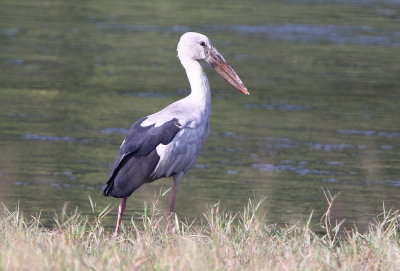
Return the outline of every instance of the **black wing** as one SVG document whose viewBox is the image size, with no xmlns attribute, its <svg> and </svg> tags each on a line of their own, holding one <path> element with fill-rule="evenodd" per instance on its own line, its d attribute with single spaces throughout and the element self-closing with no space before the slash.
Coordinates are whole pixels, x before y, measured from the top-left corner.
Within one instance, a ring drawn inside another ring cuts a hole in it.
<svg viewBox="0 0 400 271">
<path fill-rule="evenodd" d="M 103 193 L 104 196 L 127 197 L 145 182 L 150 181 L 149 177 L 157 165 L 160 158 L 156 151 L 156 147 L 160 144 L 169 144 L 181 128 L 178 119 L 174 118 L 157 127 L 153 125 L 142 127 L 141 124 L 148 118 L 146 117 L 137 121 L 130 129 L 117 155 L 108 181 Z"/>
</svg>

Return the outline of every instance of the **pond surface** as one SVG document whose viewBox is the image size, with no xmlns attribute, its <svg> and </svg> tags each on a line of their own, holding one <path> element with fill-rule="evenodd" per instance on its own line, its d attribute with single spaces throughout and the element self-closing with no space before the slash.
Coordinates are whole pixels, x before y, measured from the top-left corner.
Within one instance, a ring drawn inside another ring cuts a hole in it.
<svg viewBox="0 0 400 271">
<path fill-rule="evenodd" d="M 176 57 L 176 45 L 182 32 L 197 31 L 206 34 L 230 62 L 251 92 L 250 96 L 241 95 L 228 86 L 211 68 L 205 65 L 212 89 L 213 111 L 211 122 L 212 131 L 194 168 L 189 171 L 178 193 L 177 214 L 191 218 L 201 217 L 207 205 L 220 201 L 222 209 L 234 211 L 242 210 L 249 198 L 256 199 L 267 196 L 261 208 L 269 223 L 293 223 L 306 220 L 314 210 L 313 224 L 317 225 L 326 207 L 322 188 L 329 189 L 332 194 L 340 193 L 333 211 L 334 218 L 362 228 L 385 208 L 400 209 L 400 1 L 394 1 L 240 1 L 200 3 L 196 1 L 87 1 L 18 1 L 4 0 L 0 13 L 0 201 L 11 208 L 19 203 L 25 214 L 41 213 L 44 225 L 51 225 L 53 216 L 67 203 L 70 209 L 77 207 L 84 213 L 90 213 L 89 195 L 101 207 L 118 205 L 118 200 L 100 196 L 115 154 L 130 125 L 139 118 L 158 110 L 189 93 L 185 72 Z M 139 188 L 129 199 L 125 219 L 143 211 L 144 202 L 151 203 L 173 183 L 169 178 Z M 167 211 L 170 193 L 160 199 L 160 208 Z M 106 221 L 111 227 L 116 217 L 115 208 Z"/>
</svg>

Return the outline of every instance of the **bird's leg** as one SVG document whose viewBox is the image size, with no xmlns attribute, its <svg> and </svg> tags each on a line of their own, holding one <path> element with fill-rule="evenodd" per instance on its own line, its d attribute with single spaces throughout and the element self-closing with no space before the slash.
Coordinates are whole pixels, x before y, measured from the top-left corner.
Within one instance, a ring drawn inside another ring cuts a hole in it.
<svg viewBox="0 0 400 271">
<path fill-rule="evenodd" d="M 173 187 L 172 188 L 172 195 L 170 204 L 170 208 L 169 213 L 172 214 L 174 212 L 175 208 L 176 197 L 177 191 L 177 186 L 179 186 L 174 183 Z"/>
<path fill-rule="evenodd" d="M 174 176 L 174 183 L 172 189 L 172 195 L 171 199 L 170 208 L 169 212 L 166 218 L 167 218 L 167 232 L 171 232 L 173 228 L 172 224 L 171 226 L 173 215 L 173 213 L 175 209 L 175 206 L 177 191 L 179 184 L 183 178 L 184 174 L 184 172 L 181 172 L 175 175 Z"/>
<path fill-rule="evenodd" d="M 118 235 L 121 222 L 121 219 L 126 206 L 126 204 L 127 198 L 122 198 L 120 201 L 118 212 L 118 217 L 114 235 L 116 236 Z"/>
<path fill-rule="evenodd" d="M 172 196 L 170 206 L 170 214 L 172 214 L 173 213 L 175 209 L 175 205 L 176 199 L 177 191 L 179 184 L 183 178 L 184 176 L 184 172 L 177 173 L 179 174 L 174 175 L 174 183 L 172 189 Z"/>
</svg>

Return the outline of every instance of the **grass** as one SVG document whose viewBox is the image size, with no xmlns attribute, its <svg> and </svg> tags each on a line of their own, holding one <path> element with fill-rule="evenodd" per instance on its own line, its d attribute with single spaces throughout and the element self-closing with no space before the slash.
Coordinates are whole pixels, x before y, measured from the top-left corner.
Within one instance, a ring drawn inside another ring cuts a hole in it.
<svg viewBox="0 0 400 271">
<path fill-rule="evenodd" d="M 140 222 L 132 220 L 123 227 L 119 237 L 113 237 L 112 230 L 104 227 L 101 222 L 111 208 L 100 209 L 90 200 L 93 212 L 92 216 L 83 216 L 76 210 L 68 214 L 65 208 L 60 215 L 55 216 L 55 227 L 50 229 L 41 225 L 40 216 L 27 218 L 22 215 L 18 207 L 13 211 L 3 205 L 3 215 L 0 219 L 0 270 L 397 270 L 400 265 L 400 214 L 396 211 L 384 211 L 372 221 L 367 231 L 362 233 L 357 230 L 344 230 L 341 223 L 331 221 L 330 210 L 335 198 L 328 191 L 324 191 L 328 204 L 327 212 L 321 219 L 321 226 L 326 234 L 317 234 L 309 228 L 311 219 L 307 223 L 282 226 L 265 224 L 259 208 L 263 201 L 249 201 L 243 211 L 236 213 L 221 211 L 218 204 L 209 206 L 202 219 L 195 221 L 188 221 L 181 219 L 176 215 L 168 219 L 158 210 L 156 201 L 150 208 L 146 206 Z"/>
</svg>

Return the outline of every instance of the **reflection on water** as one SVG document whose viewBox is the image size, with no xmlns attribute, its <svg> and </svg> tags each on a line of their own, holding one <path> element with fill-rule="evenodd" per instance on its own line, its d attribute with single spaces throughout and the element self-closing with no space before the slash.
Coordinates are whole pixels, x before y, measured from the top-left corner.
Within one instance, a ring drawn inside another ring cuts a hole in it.
<svg viewBox="0 0 400 271">
<path fill-rule="evenodd" d="M 336 219 L 346 219 L 348 225 L 364 226 L 374 216 L 382 211 L 382 201 L 388 207 L 399 208 L 400 134 L 400 84 L 398 78 L 400 71 L 400 33 L 398 29 L 399 3 L 395 1 L 301 1 L 231 1 L 229 5 L 214 2 L 200 6 L 192 1 L 190 5 L 177 0 L 165 5 L 150 0 L 143 3 L 116 1 L 112 3 L 102 1 L 79 3 L 72 1 L 47 2 L 43 1 L 27 2 L 22 6 L 7 0 L 0 11 L 0 117 L 0 200 L 10 206 L 19 203 L 26 214 L 42 211 L 43 224 L 50 225 L 53 214 L 67 202 L 71 208 L 78 206 L 85 214 L 90 212 L 88 194 L 102 207 L 118 201 L 100 196 L 115 154 L 130 126 L 136 119 L 156 111 L 188 93 L 188 82 L 176 56 L 176 44 L 183 31 L 198 31 L 207 34 L 231 63 L 252 92 L 248 98 L 239 95 L 205 65 L 213 91 L 212 131 L 197 163 L 188 173 L 179 190 L 177 212 L 184 216 L 200 218 L 206 203 L 220 201 L 223 208 L 234 211 L 241 210 L 250 197 L 268 196 L 263 208 L 269 223 L 289 223 L 307 220 L 313 209 L 315 225 L 326 208 L 321 186 L 340 194 L 333 212 Z M 155 199 L 171 185 L 171 180 L 160 180 L 139 189 L 128 201 L 127 220 L 135 211 L 142 212 L 144 201 Z M 161 198 L 161 207 L 167 210 L 168 196 Z M 105 223 L 114 224 L 114 212 Z"/>
</svg>

